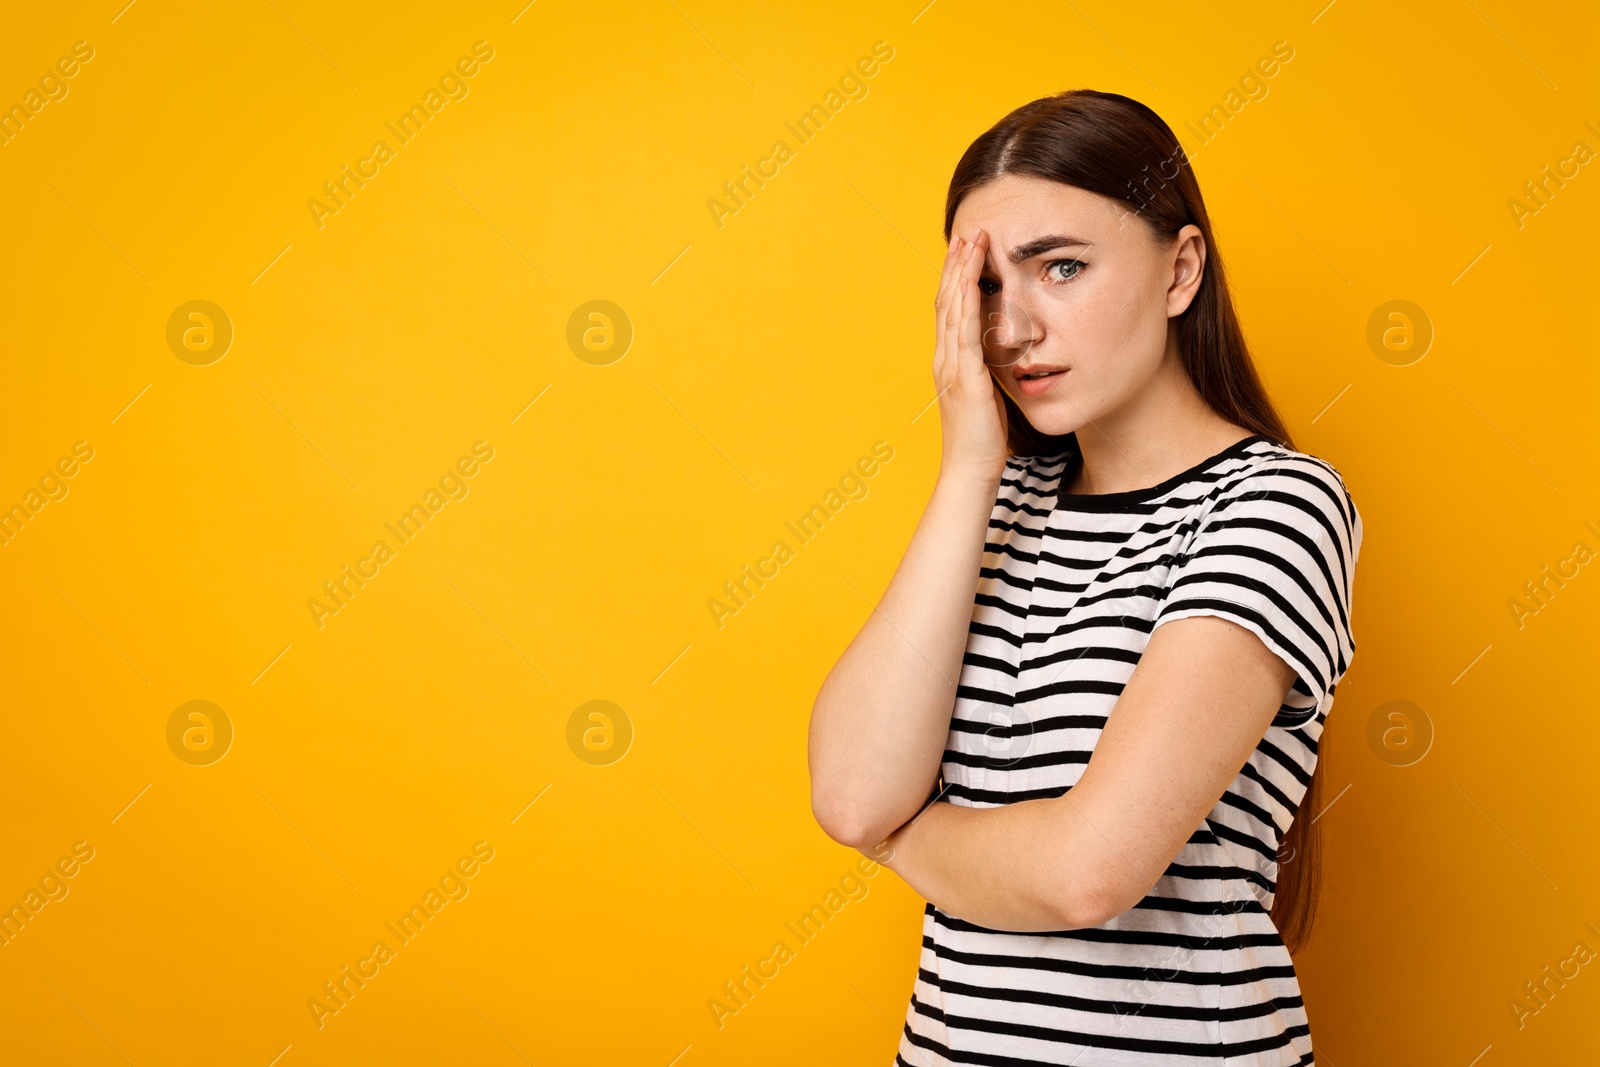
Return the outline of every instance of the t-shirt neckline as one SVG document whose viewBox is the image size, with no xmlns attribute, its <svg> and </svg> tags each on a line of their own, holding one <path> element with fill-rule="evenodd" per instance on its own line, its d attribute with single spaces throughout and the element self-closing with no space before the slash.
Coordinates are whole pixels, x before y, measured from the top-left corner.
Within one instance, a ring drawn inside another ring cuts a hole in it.
<svg viewBox="0 0 1600 1067">
<path fill-rule="evenodd" d="M 1259 433 L 1252 433 L 1210 457 L 1154 486 L 1112 493 L 1096 494 L 1076 494 L 1064 492 L 1059 483 L 1055 510 L 1080 511 L 1109 511 L 1127 504 L 1144 502 L 1164 494 L 1218 463 L 1242 453 L 1254 444 L 1269 440 Z M 1066 482 L 1071 467 L 1071 456 L 1061 472 L 1061 485 Z"/>
</svg>

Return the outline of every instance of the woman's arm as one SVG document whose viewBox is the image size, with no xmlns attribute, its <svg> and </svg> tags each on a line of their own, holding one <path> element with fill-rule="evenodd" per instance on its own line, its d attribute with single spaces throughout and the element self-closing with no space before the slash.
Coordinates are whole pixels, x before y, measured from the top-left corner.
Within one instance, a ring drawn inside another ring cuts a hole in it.
<svg viewBox="0 0 1600 1067">
<path fill-rule="evenodd" d="M 943 437 L 940 477 L 907 551 L 881 601 L 823 683 L 811 714 L 809 749 L 813 811 L 820 825 L 834 840 L 859 848 L 876 843 L 914 814 L 931 793 L 947 737 L 987 534 L 1006 462 L 1006 412 L 1002 392 L 983 361 L 977 283 L 989 242 L 981 232 L 971 245 L 956 235 L 947 253 L 936 303 L 936 342 L 933 369 Z"/>
<path fill-rule="evenodd" d="M 820 825 L 833 840 L 859 848 L 879 841 L 910 818 L 927 799 L 937 775 L 947 739 L 987 531 L 1000 480 L 941 476 L 905 555 L 881 601 L 823 683 L 812 712 L 809 747 L 813 810 Z"/>
<path fill-rule="evenodd" d="M 948 914 L 990 929 L 1029 932 L 1075 929 L 1100 925 L 1141 901 L 1242 769 L 1286 697 L 1297 672 L 1246 628 L 1224 619 L 1203 616 L 1176 620 L 1157 628 L 1116 704 L 1078 784 L 1062 796 L 981 809 L 936 802 L 866 855 L 897 872 L 911 887 Z"/>
</svg>

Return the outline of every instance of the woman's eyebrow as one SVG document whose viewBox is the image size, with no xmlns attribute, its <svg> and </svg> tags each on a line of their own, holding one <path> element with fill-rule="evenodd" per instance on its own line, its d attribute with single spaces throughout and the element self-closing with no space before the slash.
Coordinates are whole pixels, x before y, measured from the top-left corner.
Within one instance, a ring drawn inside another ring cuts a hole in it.
<svg viewBox="0 0 1600 1067">
<path fill-rule="evenodd" d="M 1050 235 L 1037 238 L 1011 250 L 1008 254 L 1009 261 L 1014 265 L 1045 252 L 1067 246 L 1083 246 L 1088 247 L 1091 243 L 1069 235 Z"/>
</svg>

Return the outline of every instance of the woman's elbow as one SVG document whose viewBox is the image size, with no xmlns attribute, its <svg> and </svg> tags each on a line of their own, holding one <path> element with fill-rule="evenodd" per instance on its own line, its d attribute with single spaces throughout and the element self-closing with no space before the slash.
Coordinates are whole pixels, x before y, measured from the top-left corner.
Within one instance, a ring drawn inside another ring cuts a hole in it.
<svg viewBox="0 0 1600 1067">
<path fill-rule="evenodd" d="M 811 800 L 813 815 L 819 826 L 829 838 L 842 845 L 858 849 L 870 848 L 888 834 L 879 835 L 878 840 L 871 840 L 876 830 L 861 814 L 859 804 L 852 803 L 834 792 L 813 785 Z"/>
<path fill-rule="evenodd" d="M 1072 930 L 1099 927 L 1125 913 L 1143 899 L 1144 894 L 1134 888 L 1101 878 L 1090 878 L 1077 881 L 1069 892 L 1057 898 L 1056 902 L 1061 929 Z"/>
<path fill-rule="evenodd" d="M 1081 857 L 1064 870 L 1058 869 L 1058 877 L 1053 878 L 1053 885 L 1060 889 L 1051 900 L 1055 916 L 1062 929 L 1083 929 L 1105 925 L 1139 902 L 1145 896 L 1132 886 L 1120 885 L 1114 878 L 1098 877 L 1085 868 Z"/>
</svg>

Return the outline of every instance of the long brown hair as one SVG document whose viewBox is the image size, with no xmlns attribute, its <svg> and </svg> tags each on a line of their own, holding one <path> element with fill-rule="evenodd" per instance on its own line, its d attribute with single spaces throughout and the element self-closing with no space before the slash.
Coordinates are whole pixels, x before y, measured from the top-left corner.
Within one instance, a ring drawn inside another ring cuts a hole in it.
<svg viewBox="0 0 1600 1067">
<path fill-rule="evenodd" d="M 1123 95 L 1079 88 L 1036 100 L 1012 111 L 970 145 L 956 166 L 948 191 L 943 232 L 948 243 L 958 205 L 976 188 L 1007 173 L 1059 182 L 1123 202 L 1160 238 L 1171 241 L 1184 225 L 1194 224 L 1203 234 L 1206 256 L 1199 289 L 1176 323 L 1179 360 L 1201 397 L 1220 416 L 1293 450 L 1295 445 L 1256 372 L 1231 299 L 1222 258 L 1195 175 L 1183 149 L 1168 125 L 1149 107 Z M 1308 940 L 1316 906 L 1321 841 L 1312 813 L 1318 811 L 1321 775 L 1314 773 L 1279 851 L 1279 870 L 1271 916 L 1290 952 L 1298 952 Z M 1002 392 L 1009 422 L 1008 447 L 1013 456 L 1079 454 L 1075 432 L 1049 436 L 1034 429 L 1008 394 Z"/>
</svg>

